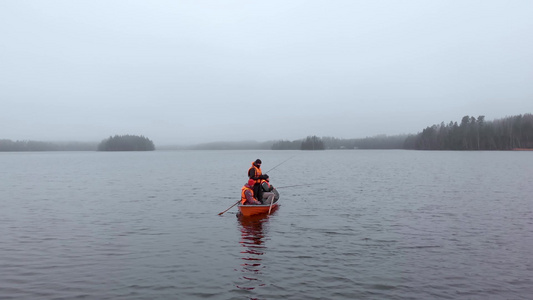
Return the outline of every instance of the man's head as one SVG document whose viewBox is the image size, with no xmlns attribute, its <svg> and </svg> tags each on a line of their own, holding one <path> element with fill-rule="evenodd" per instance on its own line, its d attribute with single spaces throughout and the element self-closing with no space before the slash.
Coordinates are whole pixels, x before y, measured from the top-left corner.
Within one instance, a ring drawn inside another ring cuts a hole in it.
<svg viewBox="0 0 533 300">
<path fill-rule="evenodd" d="M 259 159 L 256 159 L 254 163 L 254 164 L 256 167 L 260 167 L 262 163 L 263 162 Z"/>
<path fill-rule="evenodd" d="M 250 187 L 253 187 L 255 183 L 255 180 L 253 179 L 249 179 L 247 183 Z"/>
</svg>

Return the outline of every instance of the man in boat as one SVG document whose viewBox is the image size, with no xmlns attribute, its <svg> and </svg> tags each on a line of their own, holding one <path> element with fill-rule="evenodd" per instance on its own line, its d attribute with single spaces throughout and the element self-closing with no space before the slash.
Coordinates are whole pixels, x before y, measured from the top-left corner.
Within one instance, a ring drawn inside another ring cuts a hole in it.
<svg viewBox="0 0 533 300">
<path fill-rule="evenodd" d="M 260 201 L 261 201 L 262 197 L 261 184 L 261 180 L 266 178 L 269 176 L 266 174 L 262 174 L 261 167 L 262 162 L 260 159 L 256 159 L 252 164 L 248 171 L 248 175 L 249 179 L 253 179 L 254 180 L 253 189 L 255 197 Z"/>
<path fill-rule="evenodd" d="M 255 183 L 255 180 L 251 179 L 249 179 L 247 183 L 242 187 L 241 192 L 241 204 L 244 205 L 261 205 L 262 203 L 255 198 L 254 195 L 253 187 Z"/>
<path fill-rule="evenodd" d="M 279 199 L 279 195 L 278 191 L 274 188 L 274 186 L 270 184 L 268 175 L 265 175 L 266 178 L 261 180 L 262 203 L 265 204 L 270 204 L 277 201 Z"/>
</svg>

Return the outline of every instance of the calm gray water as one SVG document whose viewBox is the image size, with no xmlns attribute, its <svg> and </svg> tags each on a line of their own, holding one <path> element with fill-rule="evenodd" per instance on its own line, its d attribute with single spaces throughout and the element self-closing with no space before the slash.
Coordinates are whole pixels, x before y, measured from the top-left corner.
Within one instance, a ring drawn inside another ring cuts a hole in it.
<svg viewBox="0 0 533 300">
<path fill-rule="evenodd" d="M 533 152 L 464 152 L 366 151 L 160 151 L 140 153 L 62 152 L 36 153 L 0 153 L 1 206 L 0 211 L 0 299 L 532 299 L 533 292 Z M 236 206 L 221 216 L 217 215 L 237 201 L 249 166 L 257 157 L 263 160 L 263 172 L 289 159 L 269 173 L 274 185 L 279 187 L 281 207 L 267 218 L 240 219 L 236 217 Z M 312 182 L 308 187 L 282 187 Z"/>
</svg>

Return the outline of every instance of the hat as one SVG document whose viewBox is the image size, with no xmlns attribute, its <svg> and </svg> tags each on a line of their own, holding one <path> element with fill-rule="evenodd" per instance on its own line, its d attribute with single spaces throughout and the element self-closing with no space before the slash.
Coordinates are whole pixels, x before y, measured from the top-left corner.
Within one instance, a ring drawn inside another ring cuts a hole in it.
<svg viewBox="0 0 533 300">
<path fill-rule="evenodd" d="M 254 163 L 259 164 L 263 163 L 262 162 L 260 159 L 256 159 Z"/>
<path fill-rule="evenodd" d="M 253 186 L 255 184 L 255 180 L 254 179 L 250 179 L 249 178 L 248 183 L 249 186 Z"/>
</svg>

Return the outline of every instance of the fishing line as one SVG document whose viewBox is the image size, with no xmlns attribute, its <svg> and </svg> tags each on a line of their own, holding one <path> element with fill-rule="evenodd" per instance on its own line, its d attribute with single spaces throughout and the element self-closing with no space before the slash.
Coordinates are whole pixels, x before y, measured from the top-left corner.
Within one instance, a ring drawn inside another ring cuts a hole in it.
<svg viewBox="0 0 533 300">
<path fill-rule="evenodd" d="M 296 185 L 286 186 L 276 187 L 276 189 L 284 188 L 293 187 L 308 186 L 315 185 L 317 184 L 299 184 L 301 185 Z"/>
<path fill-rule="evenodd" d="M 279 166 L 291 159 L 297 156 L 298 155 L 295 155 L 291 157 L 282 162 L 269 170 L 263 173 L 266 173 L 270 172 L 275 169 Z"/>
</svg>

